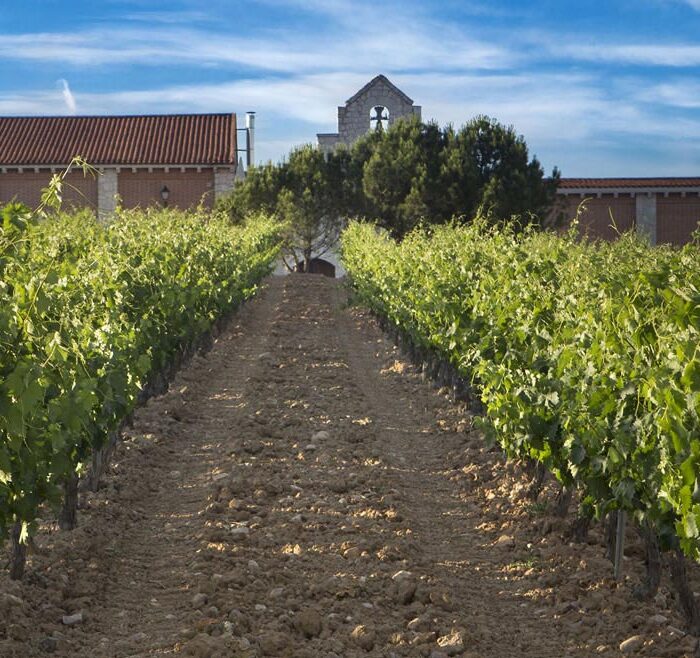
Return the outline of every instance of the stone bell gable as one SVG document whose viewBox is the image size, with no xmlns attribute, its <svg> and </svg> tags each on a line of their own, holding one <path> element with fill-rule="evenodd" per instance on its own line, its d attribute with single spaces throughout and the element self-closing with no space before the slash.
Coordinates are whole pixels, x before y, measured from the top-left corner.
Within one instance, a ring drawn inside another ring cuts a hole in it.
<svg viewBox="0 0 700 658">
<path fill-rule="evenodd" d="M 338 107 L 338 132 L 317 134 L 318 144 L 322 151 L 330 152 L 339 144 L 350 145 L 369 131 L 377 128 L 377 124 L 381 121 L 381 127 L 385 129 L 392 125 L 397 119 L 411 116 L 421 117 L 421 107 L 414 105 L 413 100 L 397 87 L 384 75 L 378 75 L 349 99 L 344 106 Z"/>
</svg>

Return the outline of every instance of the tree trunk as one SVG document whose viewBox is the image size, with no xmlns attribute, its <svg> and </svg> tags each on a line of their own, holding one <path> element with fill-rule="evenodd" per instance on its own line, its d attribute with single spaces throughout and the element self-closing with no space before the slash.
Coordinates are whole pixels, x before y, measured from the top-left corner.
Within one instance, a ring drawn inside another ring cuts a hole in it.
<svg viewBox="0 0 700 658">
<path fill-rule="evenodd" d="M 567 537 L 572 541 L 578 543 L 582 543 L 586 541 L 591 522 L 591 518 L 589 516 L 579 515 L 572 523 L 567 533 Z"/>
<path fill-rule="evenodd" d="M 641 599 L 652 599 L 656 594 L 659 587 L 661 576 L 661 557 L 659 547 L 658 536 L 653 527 L 647 523 L 645 523 L 637 529 L 640 536 L 644 542 L 646 554 L 645 560 L 646 572 L 646 581 L 634 590 L 634 595 Z"/>
<path fill-rule="evenodd" d="M 63 505 L 58 519 L 59 527 L 63 530 L 73 530 L 77 525 L 78 484 L 78 477 L 77 473 L 73 472 L 66 479 L 64 483 L 64 496 Z"/>
<path fill-rule="evenodd" d="M 617 526 L 617 521 L 618 513 L 616 509 L 608 513 L 606 517 L 605 528 L 605 538 L 606 558 L 612 562 L 614 562 L 615 556 L 616 532 Z"/>
<path fill-rule="evenodd" d="M 423 359 L 421 367 L 421 381 L 425 382 L 430 379 L 430 361 L 431 357 L 429 352 L 425 351 L 423 355 Z"/>
<path fill-rule="evenodd" d="M 416 358 L 416 351 L 415 344 L 412 340 L 408 346 L 408 348 L 407 353 L 409 362 L 414 365 Z"/>
<path fill-rule="evenodd" d="M 482 416 L 485 415 L 486 410 L 478 392 L 474 388 L 470 388 L 469 401 L 469 408 L 471 413 L 478 416 Z"/>
<path fill-rule="evenodd" d="M 105 467 L 106 457 L 106 452 L 111 438 L 108 438 L 104 446 L 98 449 L 94 450 L 93 449 L 91 470 L 88 476 L 88 485 L 91 491 L 96 492 L 99 490 L 100 481 Z"/>
<path fill-rule="evenodd" d="M 439 388 L 449 388 L 450 384 L 450 373 L 449 364 L 445 361 L 443 361 L 440 368 L 439 377 Z"/>
<path fill-rule="evenodd" d="M 433 383 L 437 380 L 439 368 L 439 361 L 436 355 L 433 353 L 430 358 L 429 363 L 429 378 Z"/>
<path fill-rule="evenodd" d="M 691 634 L 696 636 L 700 635 L 700 611 L 693 592 L 691 588 L 688 580 L 685 557 L 678 546 L 672 552 L 669 561 L 672 581 L 677 593 L 680 607 L 686 619 L 688 625 L 688 629 Z"/>
<path fill-rule="evenodd" d="M 454 379 L 453 386 L 453 402 L 456 403 L 466 402 L 469 397 L 469 386 L 467 380 L 460 376 L 461 375 L 456 375 Z"/>
<path fill-rule="evenodd" d="M 558 492 L 554 507 L 554 512 L 555 516 L 562 518 L 566 517 L 573 497 L 573 488 L 562 486 Z"/>
<path fill-rule="evenodd" d="M 530 484 L 526 494 L 527 499 L 533 502 L 536 502 L 544 486 L 544 479 L 546 474 L 546 470 L 544 466 L 541 462 L 534 460 L 528 460 L 526 469 L 531 478 Z"/>
<path fill-rule="evenodd" d="M 11 535 L 12 552 L 10 570 L 10 576 L 12 580 L 21 580 L 24 575 L 26 563 L 27 547 L 26 543 L 22 543 L 20 540 L 22 525 L 19 521 L 12 526 Z"/>
</svg>

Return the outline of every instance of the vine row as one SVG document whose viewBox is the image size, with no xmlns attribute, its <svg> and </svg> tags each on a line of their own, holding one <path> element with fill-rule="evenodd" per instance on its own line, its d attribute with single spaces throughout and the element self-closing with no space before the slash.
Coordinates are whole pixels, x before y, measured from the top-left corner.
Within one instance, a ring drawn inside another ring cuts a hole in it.
<svg viewBox="0 0 700 658">
<path fill-rule="evenodd" d="M 189 213 L 172 210 L 121 211 L 107 226 L 88 213 L 42 216 L 14 203 L 3 207 L 0 234 L 0 542 L 11 536 L 13 543 L 12 577 L 20 578 L 24 572 L 26 540 L 35 532 L 41 506 L 48 504 L 59 512 L 62 527 L 74 526 L 77 479 L 133 409 L 149 381 L 167 369 L 189 345 L 212 327 L 216 320 L 254 293 L 257 282 L 269 272 L 279 246 L 278 227 L 263 216 L 242 227 L 233 227 L 227 219 L 201 211 Z"/>
<path fill-rule="evenodd" d="M 700 251 L 696 243 L 680 249 L 651 247 L 633 235 L 623 235 L 615 243 L 582 241 L 575 228 L 564 234 L 490 227 L 478 220 L 466 226 L 447 226 L 415 231 L 398 244 L 368 224 L 352 223 L 342 237 L 343 260 L 359 300 L 403 335 L 408 344 L 447 363 L 479 393 L 483 416 L 479 421 L 486 435 L 513 458 L 531 460 L 553 473 L 569 499 L 574 491 L 579 495 L 581 518 L 612 516 L 621 511 L 632 518 L 653 544 L 681 560 L 682 553 L 696 561 L 700 555 Z"/>
</svg>

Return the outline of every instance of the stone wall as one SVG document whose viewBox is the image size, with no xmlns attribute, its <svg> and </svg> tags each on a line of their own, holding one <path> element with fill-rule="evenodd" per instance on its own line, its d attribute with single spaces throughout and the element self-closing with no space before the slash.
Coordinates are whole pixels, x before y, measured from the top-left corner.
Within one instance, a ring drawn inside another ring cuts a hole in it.
<svg viewBox="0 0 700 658">
<path fill-rule="evenodd" d="M 218 199 L 232 190 L 235 182 L 236 169 L 232 167 L 230 168 L 219 168 L 221 167 L 215 169 L 214 174 L 214 200 Z"/>
<path fill-rule="evenodd" d="M 637 232 L 645 236 L 653 246 L 657 243 L 657 195 L 651 193 L 635 195 L 635 225 Z"/>
<path fill-rule="evenodd" d="M 373 108 L 378 105 L 387 108 L 389 115 L 389 127 L 398 119 L 402 118 L 416 116 L 420 119 L 421 113 L 421 108 L 410 103 L 404 97 L 385 85 L 380 83 L 371 87 L 364 93 L 345 106 L 338 108 L 338 120 L 340 141 L 347 144 L 351 144 L 370 130 L 370 119 Z"/>
<path fill-rule="evenodd" d="M 104 169 L 98 177 L 97 184 L 98 216 L 102 219 L 109 217 L 115 210 L 117 206 L 118 186 L 118 174 L 116 169 Z"/>
<path fill-rule="evenodd" d="M 317 134 L 318 145 L 319 149 L 325 154 L 333 152 L 338 145 L 343 143 L 341 141 L 338 133 Z"/>
</svg>

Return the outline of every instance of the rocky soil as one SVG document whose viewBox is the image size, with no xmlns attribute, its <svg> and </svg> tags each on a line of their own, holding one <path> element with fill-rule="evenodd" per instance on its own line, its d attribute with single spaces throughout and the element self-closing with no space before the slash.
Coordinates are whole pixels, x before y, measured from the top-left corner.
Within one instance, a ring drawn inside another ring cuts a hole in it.
<svg viewBox="0 0 700 658">
<path fill-rule="evenodd" d="M 362 310 L 347 306 L 343 284 L 317 276 L 273 277 L 258 298 L 244 307 L 207 356 L 196 357 L 176 378 L 169 393 L 146 404 L 118 449 L 100 492 L 83 495 L 79 529 L 61 534 L 47 521 L 32 548 L 26 581 L 18 585 L 0 574 L 0 656 L 122 657 L 173 654 L 197 657 L 349 658 L 375 656 L 578 658 L 627 655 L 677 657 L 694 655 L 696 639 L 686 636 L 666 580 L 654 602 L 636 602 L 631 592 L 643 575 L 641 546 L 630 532 L 624 582 L 616 584 L 602 546 L 602 527 L 593 527 L 587 544 L 569 544 L 563 539 L 568 522 L 548 512 L 555 493 L 551 484 L 536 505 L 523 499 L 527 480 L 518 464 L 506 464 L 498 451 L 488 449 L 467 412 L 419 377 Z"/>
</svg>

